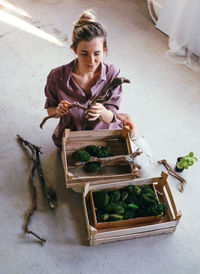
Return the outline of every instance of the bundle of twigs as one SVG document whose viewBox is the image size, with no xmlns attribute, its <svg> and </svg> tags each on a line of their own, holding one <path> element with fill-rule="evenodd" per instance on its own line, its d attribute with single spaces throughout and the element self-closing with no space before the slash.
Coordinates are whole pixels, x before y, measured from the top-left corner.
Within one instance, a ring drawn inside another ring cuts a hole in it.
<svg viewBox="0 0 200 274">
<path fill-rule="evenodd" d="M 54 209 L 56 206 L 57 199 L 55 191 L 50 187 L 46 186 L 39 155 L 41 153 L 42 155 L 41 148 L 32 144 L 23 138 L 21 136 L 17 135 L 18 139 L 19 140 L 21 144 L 23 144 L 28 147 L 31 151 L 30 159 L 32 160 L 33 164 L 28 180 L 28 182 L 32 195 L 32 206 L 30 210 L 28 210 L 24 226 L 24 233 L 28 233 L 31 234 L 40 240 L 40 243 L 43 244 L 47 241 L 46 240 L 42 238 L 37 234 L 31 230 L 29 228 L 32 216 L 36 210 L 37 208 L 37 201 L 36 188 L 34 184 L 34 179 L 35 171 L 37 170 L 42 188 L 43 194 L 45 197 L 47 201 L 50 208 L 50 209 Z"/>
<path fill-rule="evenodd" d="M 130 80 L 126 78 L 122 77 L 117 77 L 113 79 L 112 82 L 105 86 L 99 94 L 92 99 L 89 103 L 88 108 L 84 107 L 84 106 L 77 102 L 71 103 L 72 104 L 68 107 L 68 111 L 69 110 L 74 107 L 77 107 L 84 110 L 84 115 L 87 119 L 88 117 L 88 109 L 95 104 L 98 103 L 104 104 L 104 103 L 109 101 L 111 98 L 114 90 L 120 85 L 124 83 L 130 83 Z M 59 114 L 55 113 L 45 117 L 41 123 L 40 126 L 41 130 L 43 127 L 43 126 L 48 119 L 53 118 L 59 118 L 61 117 Z"/>
</svg>

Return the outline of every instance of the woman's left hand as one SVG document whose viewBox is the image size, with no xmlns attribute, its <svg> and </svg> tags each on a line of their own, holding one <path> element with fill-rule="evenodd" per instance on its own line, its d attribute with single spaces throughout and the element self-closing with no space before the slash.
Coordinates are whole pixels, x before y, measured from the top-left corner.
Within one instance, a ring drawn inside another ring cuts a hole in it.
<svg viewBox="0 0 200 274">
<path fill-rule="evenodd" d="M 107 111 L 107 110 L 101 103 L 97 103 L 95 104 L 89 108 L 89 110 L 88 115 L 92 118 L 87 119 L 90 121 L 93 121 L 97 119 L 97 118 L 101 119 L 101 117 L 103 117 Z"/>
</svg>

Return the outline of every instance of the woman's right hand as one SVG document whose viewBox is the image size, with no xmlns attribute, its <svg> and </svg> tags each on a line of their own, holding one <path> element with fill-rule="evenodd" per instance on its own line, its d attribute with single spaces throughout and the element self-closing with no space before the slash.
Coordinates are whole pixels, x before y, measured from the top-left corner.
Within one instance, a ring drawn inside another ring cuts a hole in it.
<svg viewBox="0 0 200 274">
<path fill-rule="evenodd" d="M 58 105 L 56 109 L 56 113 L 60 116 L 62 116 L 68 113 L 69 109 L 68 109 L 71 104 L 71 103 L 66 100 L 62 100 Z"/>
<path fill-rule="evenodd" d="M 129 131 L 131 136 L 132 136 L 137 132 L 136 127 L 134 122 L 128 114 L 124 113 L 120 113 L 117 115 L 117 119 L 119 119 L 123 124 L 123 126 L 125 126 L 129 127 Z"/>
</svg>

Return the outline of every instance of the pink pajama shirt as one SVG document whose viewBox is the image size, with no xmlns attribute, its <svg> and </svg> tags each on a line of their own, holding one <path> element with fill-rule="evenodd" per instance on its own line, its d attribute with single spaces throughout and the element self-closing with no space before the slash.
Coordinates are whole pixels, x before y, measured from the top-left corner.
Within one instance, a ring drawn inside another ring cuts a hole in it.
<svg viewBox="0 0 200 274">
<path fill-rule="evenodd" d="M 91 96 L 87 96 L 83 90 L 76 84 L 72 77 L 72 73 L 76 60 L 74 60 L 66 65 L 61 66 L 52 70 L 47 78 L 47 82 L 45 88 L 46 101 L 45 106 L 46 109 L 50 107 L 57 107 L 61 100 L 66 100 L 70 102 L 78 102 L 88 108 L 89 103 L 92 98 L 100 93 L 102 89 L 116 77 L 119 75 L 120 70 L 116 66 L 101 62 L 101 72 L 99 77 L 94 85 L 91 89 Z M 84 111 L 76 107 L 70 109 L 68 113 L 60 118 L 57 126 L 55 129 L 52 137 L 54 142 L 57 147 L 61 147 L 62 141 L 62 134 L 64 129 L 68 128 L 73 131 L 87 130 L 110 129 L 122 128 L 123 126 L 121 122 L 116 119 L 117 112 L 120 104 L 122 92 L 122 87 L 120 86 L 114 90 L 112 98 L 107 102 L 104 105 L 107 109 L 112 111 L 114 115 L 111 123 L 109 124 L 104 123 L 98 119 L 94 121 L 88 121 L 84 116 Z"/>
</svg>

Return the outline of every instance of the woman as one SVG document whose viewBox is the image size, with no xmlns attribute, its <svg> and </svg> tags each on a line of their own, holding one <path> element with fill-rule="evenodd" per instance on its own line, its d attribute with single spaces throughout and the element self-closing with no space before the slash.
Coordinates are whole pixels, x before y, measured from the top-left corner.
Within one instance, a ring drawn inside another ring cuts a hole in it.
<svg viewBox="0 0 200 274">
<path fill-rule="evenodd" d="M 102 62 L 103 56 L 107 49 L 106 32 L 101 24 L 97 22 L 93 14 L 86 10 L 75 23 L 73 31 L 71 47 L 78 57 L 70 63 L 52 70 L 48 76 L 45 88 L 46 101 L 45 106 L 49 115 L 56 113 L 60 116 L 60 120 L 52 136 L 55 144 L 60 151 L 62 142 L 62 134 L 65 128 L 69 128 L 73 130 L 110 129 L 121 128 L 125 126 L 129 127 L 133 142 L 133 149 L 135 150 L 139 147 L 144 153 L 136 159 L 140 165 L 151 160 L 151 153 L 149 148 L 143 137 L 135 134 L 135 126 L 132 120 L 128 114 L 120 114 L 117 116 L 121 99 L 122 88 L 120 86 L 114 90 L 112 98 L 103 105 L 98 103 L 89 108 L 89 119 L 84 118 L 84 113 L 82 109 L 74 108 L 68 109 L 71 103 L 77 101 L 87 108 L 91 98 L 95 96 L 109 83 L 119 74 L 120 70 L 115 66 Z"/>
<path fill-rule="evenodd" d="M 103 56 L 107 49 L 106 32 L 101 24 L 97 22 L 93 14 L 86 10 L 75 23 L 72 36 L 72 43 L 71 48 L 78 57 L 70 63 L 52 70 L 48 76 L 45 88 L 46 101 L 45 106 L 49 115 L 55 113 L 59 114 L 60 118 L 59 124 L 57 126 L 52 137 L 55 144 L 59 149 L 61 148 L 62 134 L 65 128 L 69 128 L 73 130 L 110 129 L 120 128 L 122 124 L 116 117 L 121 99 L 122 90 L 120 86 L 114 90 L 112 98 L 108 102 L 103 105 L 99 103 L 92 106 L 89 110 L 89 119 L 84 118 L 84 111 L 75 107 L 68 110 L 69 105 L 73 102 L 77 101 L 86 107 L 87 107 L 91 98 L 95 96 L 109 83 L 116 77 L 117 77 L 120 71 L 116 66 L 102 62 Z"/>
</svg>

